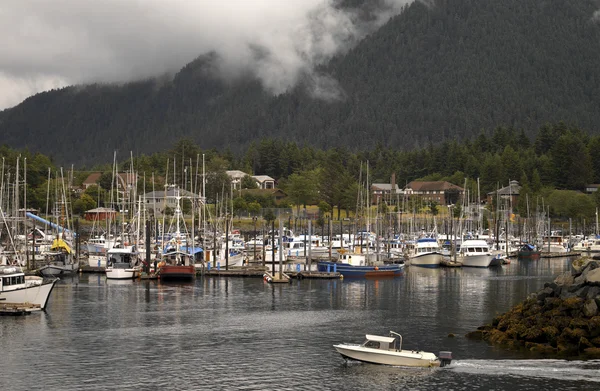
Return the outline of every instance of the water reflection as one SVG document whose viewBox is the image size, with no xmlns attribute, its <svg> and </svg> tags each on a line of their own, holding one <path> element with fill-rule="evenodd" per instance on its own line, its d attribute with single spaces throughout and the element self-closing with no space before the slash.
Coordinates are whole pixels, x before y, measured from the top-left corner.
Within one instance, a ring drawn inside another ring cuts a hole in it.
<svg viewBox="0 0 600 391">
<path fill-rule="evenodd" d="M 553 379 L 536 377 L 523 370 L 516 379 L 494 369 L 496 359 L 518 359 L 518 353 L 507 352 L 464 338 L 464 334 L 489 321 L 571 266 L 568 259 L 543 259 L 536 261 L 516 261 L 500 268 L 480 269 L 430 269 L 407 267 L 403 276 L 395 279 L 373 280 L 295 280 L 288 284 L 268 284 L 261 279 L 200 277 L 193 283 L 181 284 L 156 281 L 107 281 L 104 275 L 83 274 L 57 284 L 49 303 L 48 312 L 0 322 L 4 360 L 0 380 L 1 389 L 26 390 L 39 387 L 39 379 L 32 379 L 31 368 L 44 375 L 44 387 L 50 389 L 150 389 L 169 388 L 192 389 L 342 389 L 346 390 L 389 389 L 427 390 L 440 388 L 455 389 L 585 389 L 590 383 L 582 376 L 583 383 L 570 382 L 568 376 Z M 366 333 L 385 335 L 391 330 L 401 332 L 406 349 L 451 350 L 458 365 L 452 370 L 417 370 L 361 364 L 348 366 L 331 345 L 341 342 L 362 342 Z M 469 360 L 480 360 L 485 364 L 482 370 L 468 369 Z"/>
</svg>

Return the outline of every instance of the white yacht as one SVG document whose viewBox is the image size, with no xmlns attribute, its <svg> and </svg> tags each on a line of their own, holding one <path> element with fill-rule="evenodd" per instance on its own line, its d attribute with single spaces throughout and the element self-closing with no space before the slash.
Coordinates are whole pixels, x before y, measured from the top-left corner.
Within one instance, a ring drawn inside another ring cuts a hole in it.
<svg viewBox="0 0 600 391">
<path fill-rule="evenodd" d="M 413 252 L 409 256 L 409 264 L 412 266 L 417 266 L 431 268 L 439 267 L 442 261 L 443 257 L 440 246 L 435 238 L 426 238 L 428 237 L 418 239 Z"/>
<path fill-rule="evenodd" d="M 107 279 L 133 279 L 139 277 L 141 274 L 141 265 L 134 247 L 130 245 L 129 247 L 121 248 L 114 247 L 107 251 L 107 266 L 105 270 Z"/>
<path fill-rule="evenodd" d="M 451 364 L 451 352 L 444 351 L 439 353 L 439 357 L 433 353 L 416 350 L 402 350 L 402 336 L 390 330 L 390 336 L 386 336 L 366 335 L 366 341 L 362 344 L 351 344 L 345 343 L 333 345 L 337 352 L 341 354 L 345 359 L 349 359 L 371 363 L 398 366 L 423 367 L 441 367 Z"/>
<path fill-rule="evenodd" d="M 34 276 L 26 276 L 19 266 L 0 266 L 0 304 L 21 304 L 28 303 L 39 307 L 39 309 L 45 309 L 50 295 L 58 278 L 47 281 L 40 277 Z"/>
<path fill-rule="evenodd" d="M 597 235 L 593 235 L 589 237 L 580 241 L 573 246 L 573 251 L 578 252 L 600 252 L 600 237 L 596 236 Z"/>
<path fill-rule="evenodd" d="M 563 236 L 553 232 L 550 236 L 547 235 L 543 237 L 543 242 L 540 248 L 541 252 L 558 253 L 565 253 L 569 251 L 565 245 L 566 244 L 563 240 Z"/>
<path fill-rule="evenodd" d="M 457 255 L 457 261 L 462 264 L 463 267 L 478 267 L 485 268 L 489 267 L 496 254 L 491 250 L 488 244 L 485 240 L 475 239 L 469 239 L 462 242 L 459 252 Z"/>
</svg>

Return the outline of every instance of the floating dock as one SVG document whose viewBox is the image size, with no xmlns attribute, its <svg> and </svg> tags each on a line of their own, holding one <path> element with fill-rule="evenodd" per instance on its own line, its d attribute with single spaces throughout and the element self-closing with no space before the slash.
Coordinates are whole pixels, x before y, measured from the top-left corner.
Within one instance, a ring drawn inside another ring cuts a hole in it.
<svg viewBox="0 0 600 391">
<path fill-rule="evenodd" d="M 293 278 L 302 279 L 338 279 L 342 278 L 341 273 L 337 272 L 329 272 L 307 271 L 302 271 L 298 272 L 294 271 L 295 272 L 284 272 L 289 276 Z"/>
<path fill-rule="evenodd" d="M 283 272 L 275 272 L 274 274 L 268 273 L 270 272 L 265 272 L 264 275 L 265 280 L 270 283 L 289 283 L 291 280 L 290 276 Z"/>
<path fill-rule="evenodd" d="M 231 268 L 228 270 L 215 268 L 200 270 L 202 269 L 197 269 L 196 274 L 198 275 L 226 277 L 256 277 L 263 278 L 267 268 L 258 268 L 254 267 L 248 268 L 244 267 L 242 268 Z"/>
<path fill-rule="evenodd" d="M 103 273 L 105 272 L 105 268 L 103 267 L 93 267 L 88 265 L 84 265 L 79 268 L 79 272 L 82 273 Z"/>
<path fill-rule="evenodd" d="M 450 259 L 443 259 L 440 264 L 440 266 L 445 267 L 462 267 L 462 264 L 458 262 L 456 262 Z"/>
<path fill-rule="evenodd" d="M 571 257 L 580 256 L 582 252 L 541 252 L 540 258 L 552 258 L 567 257 Z"/>
<path fill-rule="evenodd" d="M 21 316 L 28 315 L 35 311 L 41 311 L 41 306 L 29 303 L 0 303 L 0 316 Z"/>
</svg>

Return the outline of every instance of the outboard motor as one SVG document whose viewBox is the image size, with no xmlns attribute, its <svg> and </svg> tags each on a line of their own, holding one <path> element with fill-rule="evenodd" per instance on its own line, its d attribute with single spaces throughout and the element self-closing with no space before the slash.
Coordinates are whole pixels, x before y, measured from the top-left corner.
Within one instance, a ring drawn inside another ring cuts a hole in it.
<svg viewBox="0 0 600 391">
<path fill-rule="evenodd" d="M 440 362 L 440 367 L 444 367 L 451 364 L 452 358 L 452 353 L 449 351 L 440 351 L 438 358 L 439 358 Z"/>
</svg>

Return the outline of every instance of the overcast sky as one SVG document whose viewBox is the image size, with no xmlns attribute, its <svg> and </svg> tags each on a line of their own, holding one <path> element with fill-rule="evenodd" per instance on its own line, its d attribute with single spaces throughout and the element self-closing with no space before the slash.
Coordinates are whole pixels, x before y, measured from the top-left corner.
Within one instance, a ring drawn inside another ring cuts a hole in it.
<svg viewBox="0 0 600 391">
<path fill-rule="evenodd" d="M 367 25 L 358 23 L 355 15 L 335 8 L 332 0 L 0 0 L 0 109 L 14 106 L 32 94 L 53 88 L 91 82 L 124 82 L 174 72 L 201 54 L 213 50 L 217 51 L 223 60 L 220 68 L 224 74 L 231 75 L 243 69 L 250 70 L 263 81 L 264 87 L 275 94 L 283 92 L 296 82 L 299 72 L 311 72 L 315 64 L 326 60 L 339 51 L 343 50 L 399 12 L 402 6 L 415 0 L 384 0 L 387 6 L 378 14 L 378 18 Z M 316 94 L 327 98 L 336 83 L 324 75 L 314 75 L 317 81 Z"/>
</svg>

